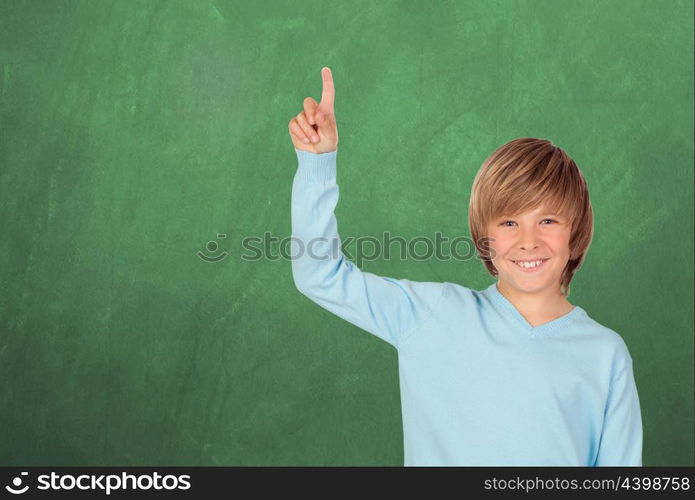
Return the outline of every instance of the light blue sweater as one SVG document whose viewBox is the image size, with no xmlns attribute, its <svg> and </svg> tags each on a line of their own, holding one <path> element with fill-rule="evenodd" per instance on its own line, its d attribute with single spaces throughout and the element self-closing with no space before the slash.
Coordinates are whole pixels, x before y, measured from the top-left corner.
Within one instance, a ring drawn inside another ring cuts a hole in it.
<svg viewBox="0 0 695 500">
<path fill-rule="evenodd" d="M 421 282 L 377 276 L 360 270 L 340 252 L 340 240 L 334 211 L 340 193 L 336 180 L 336 152 L 316 154 L 295 149 L 299 164 L 293 180 L 291 204 L 293 275 L 297 289 L 318 305 L 396 347 L 398 355 L 402 411 L 405 465 L 598 466 L 642 465 L 642 427 L 640 406 L 632 369 L 632 360 L 622 336 L 592 320 L 580 306 L 552 321 L 533 327 L 499 291 L 495 283 L 480 292 L 452 282 Z"/>
</svg>

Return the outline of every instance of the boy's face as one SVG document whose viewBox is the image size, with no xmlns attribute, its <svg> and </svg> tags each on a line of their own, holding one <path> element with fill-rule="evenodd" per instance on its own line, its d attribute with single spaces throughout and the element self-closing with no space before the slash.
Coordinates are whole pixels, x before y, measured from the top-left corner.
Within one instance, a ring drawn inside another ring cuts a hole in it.
<svg viewBox="0 0 695 500">
<path fill-rule="evenodd" d="M 507 285 L 521 292 L 532 293 L 549 291 L 559 293 L 561 276 L 570 256 L 569 242 L 571 234 L 571 227 L 567 218 L 548 211 L 542 206 L 537 209 L 513 216 L 507 215 L 496 218 L 489 224 L 487 233 L 491 240 L 489 244 L 493 257 L 492 262 L 498 272 L 498 279 Z M 513 261 L 535 261 L 544 260 L 540 266 L 524 268 Z"/>
</svg>

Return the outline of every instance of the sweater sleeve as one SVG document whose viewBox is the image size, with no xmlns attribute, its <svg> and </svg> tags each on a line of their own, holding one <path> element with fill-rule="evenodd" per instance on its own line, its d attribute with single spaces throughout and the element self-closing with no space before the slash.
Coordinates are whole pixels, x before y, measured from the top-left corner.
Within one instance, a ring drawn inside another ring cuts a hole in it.
<svg viewBox="0 0 695 500">
<path fill-rule="evenodd" d="M 604 420 L 596 462 L 595 466 L 642 466 L 642 454 L 643 434 L 640 405 L 632 368 L 632 358 L 626 353 L 626 359 L 621 368 L 618 369 L 612 380 L 607 401 Z"/>
<path fill-rule="evenodd" d="M 444 291 L 445 283 L 421 282 L 385 277 L 362 271 L 345 257 L 341 249 L 341 242 L 334 212 L 339 196 L 339 188 L 336 182 L 336 163 L 337 151 L 320 154 L 316 154 L 294 148 L 298 158 L 298 167 L 293 180 L 291 205 L 292 241 L 291 261 L 294 283 L 300 292 L 321 307 L 387 342 L 397 348 L 406 337 L 428 318 Z"/>
</svg>

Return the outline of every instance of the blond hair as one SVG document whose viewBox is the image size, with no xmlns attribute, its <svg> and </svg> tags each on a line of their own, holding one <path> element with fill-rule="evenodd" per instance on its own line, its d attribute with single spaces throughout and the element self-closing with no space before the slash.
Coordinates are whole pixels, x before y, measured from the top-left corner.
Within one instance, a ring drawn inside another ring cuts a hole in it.
<svg viewBox="0 0 695 500">
<path fill-rule="evenodd" d="M 578 166 L 566 152 L 548 140 L 531 138 L 518 138 L 501 146 L 490 155 L 481 166 L 474 180 L 470 199 L 468 219 L 471 235 L 479 255 L 491 276 L 497 276 L 497 271 L 490 257 L 486 234 L 488 223 L 502 215 L 515 215 L 545 205 L 549 211 L 566 216 L 571 226 L 570 246 L 570 258 L 560 278 L 560 290 L 563 295 L 569 295 L 571 281 L 575 273 L 581 266 L 593 238 L 593 214 L 587 184 Z"/>
</svg>

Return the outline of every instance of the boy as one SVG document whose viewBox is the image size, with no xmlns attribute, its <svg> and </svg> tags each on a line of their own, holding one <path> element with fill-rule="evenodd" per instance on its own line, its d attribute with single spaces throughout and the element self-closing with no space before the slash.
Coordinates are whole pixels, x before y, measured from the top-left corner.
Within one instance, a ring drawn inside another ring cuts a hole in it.
<svg viewBox="0 0 695 500">
<path fill-rule="evenodd" d="M 289 122 L 289 130 L 299 162 L 292 188 L 292 235 L 304 243 L 303 250 L 293 251 L 292 270 L 297 289 L 315 303 L 393 345 L 398 352 L 403 424 L 405 465 L 642 466 L 642 421 L 630 354 L 620 335 L 592 320 L 582 308 L 567 302 L 572 274 L 580 267 L 593 236 L 593 217 L 586 182 L 573 160 L 561 149 L 545 140 L 522 138 L 501 146 L 485 161 L 474 180 L 469 210 L 469 223 L 473 240 L 486 268 L 498 281 L 480 292 L 455 283 L 420 282 L 383 277 L 361 271 L 342 255 L 334 210 L 337 202 L 336 163 L 338 137 L 333 104 L 335 93 L 330 69 L 322 68 L 323 89 L 321 102 L 306 98 L 303 111 Z"/>
</svg>

